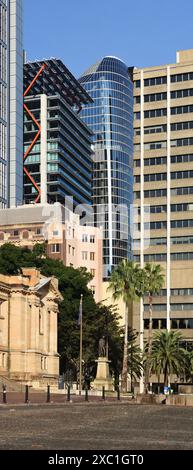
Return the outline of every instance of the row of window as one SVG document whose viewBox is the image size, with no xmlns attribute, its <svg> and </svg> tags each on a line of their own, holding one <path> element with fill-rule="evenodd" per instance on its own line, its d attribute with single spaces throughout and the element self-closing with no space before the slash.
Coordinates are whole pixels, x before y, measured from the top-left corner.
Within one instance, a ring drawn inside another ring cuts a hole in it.
<svg viewBox="0 0 193 470">
<path fill-rule="evenodd" d="M 167 173 L 155 173 L 151 174 L 145 174 L 144 177 L 144 181 L 146 182 L 163 181 L 167 180 Z M 188 170 L 186 171 L 181 171 L 171 172 L 171 178 L 172 180 L 181 179 L 186 179 L 193 178 L 193 170 Z M 139 183 L 141 178 L 140 179 L 140 175 L 136 175 L 135 177 L 134 175 L 134 181 L 135 183 Z M 176 189 L 180 189 L 178 188 L 173 188 Z M 173 191 L 173 190 L 174 189 L 170 190 Z"/>
<path fill-rule="evenodd" d="M 165 124 L 157 126 L 153 126 L 145 127 L 144 130 L 144 134 L 153 134 L 157 133 L 166 132 L 167 130 L 167 125 Z M 141 132 L 140 128 L 138 128 L 134 130 L 134 135 L 136 136 L 141 134 Z"/>
<path fill-rule="evenodd" d="M 156 221 L 154 222 L 148 222 L 144 223 L 144 229 L 147 230 L 155 230 L 166 229 L 167 227 L 167 221 Z M 189 228 L 193 227 L 193 219 L 187 219 L 183 220 L 175 220 L 171 221 L 171 228 L 175 228 L 173 229 L 180 228 Z M 140 224 L 134 224 L 136 230 L 140 230 Z"/>
<path fill-rule="evenodd" d="M 175 99 L 188 97 L 193 96 L 193 88 L 189 89 L 187 89 L 171 91 L 171 95 L 170 93 L 171 99 Z M 144 102 L 151 102 L 165 100 L 167 99 L 167 92 L 163 92 L 161 93 L 157 93 L 144 95 Z M 139 104 L 139 99 L 135 102 L 138 102 Z"/>
<path fill-rule="evenodd" d="M 156 77 L 144 79 L 144 86 L 155 86 L 165 84 L 167 84 L 167 77 L 166 75 L 161 77 Z M 170 79 L 171 83 L 186 81 L 193 80 L 193 72 L 189 72 L 188 73 L 184 73 L 172 75 L 171 74 Z M 140 80 L 136 80 L 134 83 L 135 88 L 140 88 L 141 84 L 141 82 Z"/>
<path fill-rule="evenodd" d="M 190 319 L 171 319 L 170 321 L 170 325 L 171 329 L 193 329 L 193 317 L 192 319 L 188 318 Z M 152 322 L 152 328 L 155 329 L 166 329 L 166 324 L 167 326 L 166 319 L 153 319 Z M 144 322 L 144 329 L 149 329 L 149 319 L 145 319 Z"/>
<path fill-rule="evenodd" d="M 171 131 L 177 131 L 193 129 L 193 121 L 187 121 L 185 122 L 172 123 L 171 125 Z"/>
<path fill-rule="evenodd" d="M 161 165 L 167 164 L 167 157 L 154 157 L 150 158 L 145 158 L 144 161 L 144 166 L 148 166 Z M 141 165 L 141 160 L 139 159 L 135 160 L 134 161 L 134 167 L 140 167 Z M 192 156 L 193 158 L 193 155 Z"/>
<path fill-rule="evenodd" d="M 91 243 L 95 243 L 95 235 L 91 235 L 83 234 L 82 237 L 82 242 L 89 243 L 89 242 Z"/>
<path fill-rule="evenodd" d="M 160 93 L 150 94 L 144 95 L 144 102 L 151 102 L 165 100 L 167 99 L 167 93 L 165 92 Z"/>
<path fill-rule="evenodd" d="M 193 244 L 193 235 L 189 235 L 191 236 L 187 236 L 171 237 L 170 240 L 170 244 L 173 245 L 192 244 Z M 150 238 L 144 239 L 144 245 L 145 247 L 150 246 L 166 246 L 167 244 L 167 239 L 166 237 L 163 237 L 159 238 Z M 135 240 L 134 241 L 134 249 L 138 249 L 140 246 L 140 241 L 141 240 L 137 239 Z"/>
<path fill-rule="evenodd" d="M 152 157 L 150 158 L 145 158 L 144 161 L 144 166 L 154 166 L 167 164 L 167 157 Z M 186 154 L 184 155 L 179 155 L 171 156 L 171 163 L 175 164 L 178 163 L 186 163 L 193 162 L 193 154 Z M 141 160 L 139 159 L 135 160 L 134 161 L 134 167 L 140 167 L 141 165 Z"/>
<path fill-rule="evenodd" d="M 182 203 L 180 204 L 172 204 L 171 207 L 171 212 L 191 211 L 193 211 L 193 203 Z M 154 205 L 156 206 L 151 206 L 145 207 L 145 212 L 148 213 L 162 213 L 167 212 L 167 206 L 165 205 Z M 138 208 L 138 215 L 140 212 L 140 208 Z"/>
<path fill-rule="evenodd" d="M 155 254 L 150 254 L 144 255 L 144 261 L 147 262 L 163 262 L 167 261 L 167 254 L 165 253 L 157 253 Z M 171 261 L 177 261 L 192 260 L 193 258 L 193 252 L 186 253 L 182 252 L 183 253 L 171 253 L 170 256 Z M 135 262 L 139 262 L 140 260 L 140 259 L 139 255 L 135 255 L 134 258 Z"/>
<path fill-rule="evenodd" d="M 193 295 L 193 288 L 175 288 L 170 290 L 170 295 L 173 296 L 188 296 Z M 161 289 L 157 295 L 160 296 L 166 296 L 167 294 L 167 290 L 165 289 Z"/>
<path fill-rule="evenodd" d="M 162 108 L 160 109 L 156 109 L 148 110 L 144 111 L 144 118 L 155 118 L 160 117 L 167 116 L 167 108 Z M 182 106 L 172 107 L 170 111 L 172 116 L 173 115 L 184 114 L 193 112 L 193 105 L 186 105 Z M 141 114 L 140 111 L 134 113 L 134 119 L 138 120 L 141 118 Z"/>
<path fill-rule="evenodd" d="M 171 91 L 171 99 L 183 98 L 193 96 L 193 88 L 189 89 L 186 89 Z"/>
<path fill-rule="evenodd" d="M 170 304 L 170 310 L 173 311 L 193 311 L 193 303 L 172 303 L 174 304 Z M 166 306 L 167 308 L 166 304 L 154 304 L 153 307 L 153 311 L 165 311 L 167 310 Z M 144 307 L 144 311 L 147 312 L 149 311 L 149 304 L 145 304 Z"/>
</svg>

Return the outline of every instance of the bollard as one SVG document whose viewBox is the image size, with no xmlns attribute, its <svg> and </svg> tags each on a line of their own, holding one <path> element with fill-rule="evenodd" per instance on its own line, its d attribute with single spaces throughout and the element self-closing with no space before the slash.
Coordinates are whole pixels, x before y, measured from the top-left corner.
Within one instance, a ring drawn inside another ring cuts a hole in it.
<svg viewBox="0 0 193 470">
<path fill-rule="evenodd" d="M 50 403 L 50 385 L 47 385 L 47 398 L 46 402 L 49 403 Z"/>
<path fill-rule="evenodd" d="M 105 388 L 103 385 L 102 390 L 102 399 L 105 400 Z"/>
<path fill-rule="evenodd" d="M 67 401 L 71 402 L 70 401 L 70 385 L 68 385 L 67 392 Z"/>
<path fill-rule="evenodd" d="M 7 402 L 7 392 L 6 385 L 3 385 L 3 403 L 6 404 Z"/>
<path fill-rule="evenodd" d="M 120 400 L 120 389 L 118 385 L 117 390 L 117 400 Z"/>
<path fill-rule="evenodd" d="M 30 386 L 26 385 L 25 390 L 25 403 L 29 403 L 29 387 Z"/>
<path fill-rule="evenodd" d="M 86 386 L 85 391 L 85 401 L 88 401 L 88 389 Z"/>
</svg>

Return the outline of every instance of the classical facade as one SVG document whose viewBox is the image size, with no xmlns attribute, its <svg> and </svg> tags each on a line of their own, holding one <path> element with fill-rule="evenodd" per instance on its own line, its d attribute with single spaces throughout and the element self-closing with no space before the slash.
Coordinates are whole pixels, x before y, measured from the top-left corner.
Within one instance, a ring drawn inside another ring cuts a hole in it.
<svg viewBox="0 0 193 470">
<path fill-rule="evenodd" d="M 24 268 L 21 275 L 13 276 L 0 275 L 0 375 L 7 378 L 37 387 L 58 382 L 59 370 L 59 355 L 57 351 L 57 326 L 58 302 L 63 299 L 58 289 L 58 281 L 52 277 L 50 278 L 42 277 L 39 272 L 34 268 Z"/>
</svg>

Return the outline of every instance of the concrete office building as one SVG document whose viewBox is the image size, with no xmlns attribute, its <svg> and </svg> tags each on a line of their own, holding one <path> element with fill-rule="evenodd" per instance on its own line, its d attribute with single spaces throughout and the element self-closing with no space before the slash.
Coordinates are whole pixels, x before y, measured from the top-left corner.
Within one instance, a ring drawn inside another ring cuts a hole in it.
<svg viewBox="0 0 193 470">
<path fill-rule="evenodd" d="M 91 132 L 82 120 L 79 115 L 82 106 L 92 101 L 90 97 L 61 61 L 56 59 L 35 62 L 24 64 L 24 184 L 24 203 L 51 203 L 58 202 L 65 204 L 65 196 L 73 196 L 75 206 L 79 204 L 91 205 L 91 171 L 92 167 Z"/>
<path fill-rule="evenodd" d="M 158 296 L 153 298 L 153 329 L 179 330 L 184 336 L 184 345 L 188 350 L 193 349 L 193 50 L 186 51 L 178 51 L 176 63 L 169 65 L 151 67 L 140 69 L 134 69 L 134 201 L 137 208 L 135 216 L 135 260 L 143 266 L 145 262 L 157 262 L 162 265 L 165 273 L 165 285 Z M 136 305 L 133 318 L 133 326 L 142 333 L 144 329 L 146 339 L 149 324 L 148 315 L 148 301 L 140 306 Z M 143 334 L 141 334 L 141 348 L 143 345 Z"/>
<path fill-rule="evenodd" d="M 93 132 L 93 147 L 94 145 L 92 186 L 93 192 L 93 203 L 96 226 L 103 226 L 104 235 L 103 240 L 103 280 L 108 280 L 112 267 L 117 265 L 121 259 L 129 257 L 131 253 L 130 234 L 130 207 L 133 197 L 133 93 L 132 72 L 123 61 L 115 57 L 107 56 L 89 68 L 82 76 L 79 81 L 94 101 L 86 103 L 81 112 L 81 117 Z"/>
<path fill-rule="evenodd" d="M 15 206 L 22 203 L 23 199 L 23 46 L 22 29 L 23 31 L 22 20 L 22 0 L 0 0 L 0 101 L 0 207 L 3 208 L 11 206 Z"/>
</svg>

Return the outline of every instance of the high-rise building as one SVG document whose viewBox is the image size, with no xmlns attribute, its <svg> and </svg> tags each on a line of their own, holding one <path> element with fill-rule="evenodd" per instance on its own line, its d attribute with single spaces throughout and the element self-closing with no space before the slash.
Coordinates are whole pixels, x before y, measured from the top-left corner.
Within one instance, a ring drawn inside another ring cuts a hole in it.
<svg viewBox="0 0 193 470">
<path fill-rule="evenodd" d="M 79 204 L 91 205 L 91 172 L 92 166 L 91 131 L 80 118 L 79 113 L 83 105 L 91 101 L 91 98 L 62 62 L 63 61 L 55 59 L 34 62 L 24 64 L 24 187 L 24 203 L 50 203 L 59 202 L 64 204 L 66 196 L 72 196 L 76 207 Z"/>
<path fill-rule="evenodd" d="M 15 206 L 22 203 L 23 197 L 23 61 L 22 28 L 22 0 L 0 0 L 0 101 L 0 207 L 3 208 L 10 206 Z"/>
<path fill-rule="evenodd" d="M 158 66 L 140 69 L 134 69 L 134 202 L 137 207 L 135 218 L 135 260 L 143 266 L 145 262 L 157 262 L 162 265 L 165 275 L 165 286 L 153 300 L 153 329 L 179 330 L 184 336 L 184 346 L 188 349 L 193 349 L 193 179 L 193 50 L 177 51 L 177 62 L 171 65 Z M 148 300 L 140 308 L 136 305 L 135 309 L 133 326 L 142 332 L 144 327 L 146 338 L 149 325 Z M 143 333 L 140 340 L 143 347 Z"/>
<path fill-rule="evenodd" d="M 104 231 L 103 242 L 103 277 L 107 280 L 113 266 L 117 265 L 121 259 L 130 257 L 130 206 L 132 202 L 133 186 L 132 170 L 133 166 L 133 94 L 132 71 L 119 59 L 115 57 L 105 57 L 87 70 L 79 80 L 94 101 L 86 104 L 81 112 L 81 117 L 94 133 L 93 138 L 94 153 L 93 158 L 93 176 L 92 180 L 93 194 L 93 204 L 96 226 L 103 226 Z"/>
</svg>

